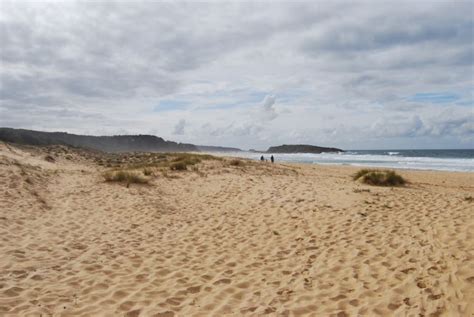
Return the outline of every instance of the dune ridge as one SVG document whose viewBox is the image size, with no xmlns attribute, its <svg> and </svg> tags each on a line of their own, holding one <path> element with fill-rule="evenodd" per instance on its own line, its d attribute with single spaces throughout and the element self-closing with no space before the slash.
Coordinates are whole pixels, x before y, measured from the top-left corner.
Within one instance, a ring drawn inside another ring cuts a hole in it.
<svg viewBox="0 0 474 317">
<path fill-rule="evenodd" d="M 0 315 L 12 316 L 39 315 L 70 316 L 359 316 L 470 316 L 474 313 L 473 209 L 474 185 L 470 173 L 399 171 L 411 183 L 406 187 L 386 188 L 363 185 L 352 180 L 355 168 L 247 162 L 233 165 L 228 160 L 204 161 L 186 171 L 156 172 L 149 185 L 104 183 L 102 174 L 107 168 L 96 163 L 102 154 L 61 147 L 44 148 L 17 147 L 2 143 L 0 147 L 0 262 Z"/>
</svg>

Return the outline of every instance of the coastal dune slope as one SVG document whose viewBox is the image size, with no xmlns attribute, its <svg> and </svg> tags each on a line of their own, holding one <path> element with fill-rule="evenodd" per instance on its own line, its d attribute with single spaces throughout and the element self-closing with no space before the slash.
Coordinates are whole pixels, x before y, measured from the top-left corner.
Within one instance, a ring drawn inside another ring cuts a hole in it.
<svg viewBox="0 0 474 317">
<path fill-rule="evenodd" d="M 0 315 L 159 316 L 330 316 L 383 315 L 468 316 L 473 313 L 474 291 L 473 244 L 474 221 L 472 216 L 474 191 L 471 174 L 458 173 L 402 171 L 411 184 L 402 188 L 369 187 L 353 181 L 354 168 L 245 162 L 233 165 L 230 160 L 204 161 L 188 171 L 171 171 L 153 176 L 149 185 L 105 183 L 102 177 L 105 168 L 95 163 L 94 155 L 63 147 L 49 148 L 17 147 L 0 143 L 0 275 Z"/>
</svg>

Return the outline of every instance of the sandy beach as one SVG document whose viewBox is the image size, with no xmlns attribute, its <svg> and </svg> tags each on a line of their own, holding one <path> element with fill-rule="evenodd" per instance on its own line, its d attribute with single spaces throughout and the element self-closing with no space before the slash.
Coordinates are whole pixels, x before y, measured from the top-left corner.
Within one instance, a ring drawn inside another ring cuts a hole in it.
<svg viewBox="0 0 474 317">
<path fill-rule="evenodd" d="M 472 173 L 417 171 L 399 171 L 411 183 L 399 188 L 367 186 L 350 178 L 359 168 L 252 162 L 232 166 L 229 159 L 203 161 L 187 171 L 158 172 L 151 175 L 149 185 L 105 183 L 102 175 L 109 167 L 97 164 L 97 153 L 91 156 L 63 147 L 44 149 L 21 148 L 0 143 L 0 316 L 287 316 L 471 316 L 474 312 L 474 178 Z"/>
</svg>

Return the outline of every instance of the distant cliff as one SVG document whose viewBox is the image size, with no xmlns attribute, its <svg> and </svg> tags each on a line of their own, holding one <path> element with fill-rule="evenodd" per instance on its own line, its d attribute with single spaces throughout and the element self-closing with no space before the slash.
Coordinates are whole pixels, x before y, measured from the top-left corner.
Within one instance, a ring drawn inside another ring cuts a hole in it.
<svg viewBox="0 0 474 317">
<path fill-rule="evenodd" d="M 343 150 L 336 148 L 321 147 L 317 146 L 309 145 L 280 145 L 282 146 L 278 146 L 270 147 L 267 151 L 267 153 L 312 153 L 316 154 L 328 152 L 344 152 Z"/>
<path fill-rule="evenodd" d="M 195 145 L 168 141 L 156 136 L 150 135 L 130 135 L 108 136 L 94 136 L 78 135 L 61 132 L 45 132 L 19 129 L 5 128 L 0 128 L 0 141 L 29 145 L 56 145 L 56 144 L 87 148 L 99 150 L 107 152 L 149 151 L 164 152 L 184 152 L 199 151 Z"/>
</svg>

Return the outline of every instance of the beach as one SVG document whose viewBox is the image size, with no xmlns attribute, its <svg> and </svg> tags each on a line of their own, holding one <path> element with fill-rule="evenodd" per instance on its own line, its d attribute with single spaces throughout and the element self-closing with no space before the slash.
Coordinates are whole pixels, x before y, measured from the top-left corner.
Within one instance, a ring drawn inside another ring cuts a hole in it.
<svg viewBox="0 0 474 317">
<path fill-rule="evenodd" d="M 64 147 L 38 148 L 0 144 L 0 315 L 11 316 L 308 316 L 471 316 L 474 312 L 474 180 L 473 173 L 405 170 L 397 171 L 410 182 L 404 187 L 381 187 L 365 185 L 351 179 L 358 167 L 258 162 L 230 159 L 204 160 L 184 171 L 153 171 L 147 184 L 123 184 L 104 181 L 103 173 L 112 167 L 97 163 L 101 154 L 90 154 Z"/>
</svg>

